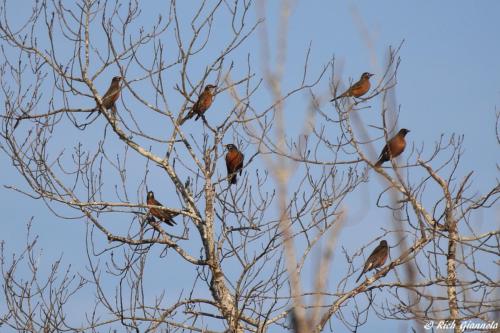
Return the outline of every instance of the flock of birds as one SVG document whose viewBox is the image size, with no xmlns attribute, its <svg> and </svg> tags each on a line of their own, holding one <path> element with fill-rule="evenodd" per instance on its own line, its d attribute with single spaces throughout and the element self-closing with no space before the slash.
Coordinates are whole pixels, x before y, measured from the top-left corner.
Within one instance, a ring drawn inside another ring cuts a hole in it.
<svg viewBox="0 0 500 333">
<path fill-rule="evenodd" d="M 386 144 L 383 148 L 375 165 L 376 169 L 382 166 L 382 164 L 398 156 L 405 150 L 406 144 L 405 136 L 411 131 L 403 127 L 395 136 L 388 140 Z M 389 255 L 389 248 L 386 240 L 381 240 L 379 244 L 372 252 L 365 262 L 363 269 L 356 281 L 356 284 L 364 274 L 371 270 L 376 269 L 384 265 Z M 334 98 L 330 102 L 346 97 L 351 97 L 358 98 L 366 94 L 370 90 L 371 85 L 369 80 L 374 74 L 366 72 L 361 75 L 359 80 L 348 88 L 345 92 Z"/>
<path fill-rule="evenodd" d="M 216 92 L 217 86 L 208 83 L 185 117 L 179 120 L 179 127 L 186 121 L 195 117 L 195 121 L 201 118 L 205 121 L 205 112 L 209 109 L 213 102 Z M 410 130 L 402 128 L 395 136 L 388 140 L 381 152 L 378 159 L 374 165 L 377 169 L 384 163 L 400 155 L 404 150 L 406 146 L 405 136 Z M 233 144 L 225 145 L 227 152 L 225 158 L 229 184 L 233 185 L 237 184 L 237 174 L 241 175 L 244 159 L 244 154 Z M 96 107 L 87 117 L 87 119 L 96 111 L 103 109 L 116 113 L 116 102 L 119 98 L 121 89 L 120 84 L 122 77 L 117 76 L 112 79 L 110 86 Z M 389 248 L 386 241 L 382 240 L 379 245 L 375 248 L 366 261 L 362 271 L 356 282 L 367 272 L 373 269 L 383 266 L 389 255 Z M 151 216 L 165 223 L 170 226 L 174 226 L 177 223 L 172 219 L 179 214 L 165 209 L 161 203 L 156 200 L 152 191 L 149 191 L 147 195 L 147 206 L 156 206 L 148 208 Z M 369 79 L 374 75 L 365 71 L 358 81 L 352 85 L 344 92 L 331 100 L 333 102 L 340 98 L 351 97 L 358 98 L 366 94 L 369 90 L 371 86 Z"/>
</svg>

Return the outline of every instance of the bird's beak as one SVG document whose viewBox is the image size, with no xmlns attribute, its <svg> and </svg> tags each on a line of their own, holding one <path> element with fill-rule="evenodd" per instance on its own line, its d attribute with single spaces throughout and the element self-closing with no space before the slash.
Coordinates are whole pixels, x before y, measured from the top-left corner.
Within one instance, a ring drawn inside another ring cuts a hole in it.
<svg viewBox="0 0 500 333">
<path fill-rule="evenodd" d="M 374 76 L 375 74 L 370 73 L 369 76 L 370 77 Z"/>
</svg>

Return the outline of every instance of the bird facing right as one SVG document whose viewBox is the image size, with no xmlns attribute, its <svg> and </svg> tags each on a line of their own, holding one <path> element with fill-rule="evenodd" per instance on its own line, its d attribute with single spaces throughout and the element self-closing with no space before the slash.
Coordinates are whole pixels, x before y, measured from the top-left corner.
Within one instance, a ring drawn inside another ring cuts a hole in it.
<svg viewBox="0 0 500 333">
<path fill-rule="evenodd" d="M 215 91 L 217 87 L 214 85 L 209 84 L 205 86 L 204 90 L 199 97 L 197 101 L 193 106 L 187 115 L 181 120 L 179 124 L 181 125 L 187 120 L 191 118 L 196 115 L 195 121 L 199 119 L 208 109 L 212 104 L 214 96 Z"/>
<path fill-rule="evenodd" d="M 392 158 L 394 158 L 398 156 L 405 150 L 406 144 L 405 136 L 411 131 L 403 127 L 394 137 L 393 137 L 387 142 L 379 156 L 378 160 L 375 165 L 375 167 L 380 167 L 384 162 L 388 161 Z"/>
<path fill-rule="evenodd" d="M 114 76 L 112 80 L 108 89 L 101 99 L 103 108 L 107 110 L 112 108 L 114 106 L 120 95 L 121 90 L 120 87 L 120 82 L 123 78 L 119 76 Z M 99 105 L 96 105 L 95 109 L 86 117 L 88 119 L 95 111 L 100 109 Z"/>
<path fill-rule="evenodd" d="M 373 269 L 379 268 L 379 267 L 383 266 L 388 257 L 389 249 L 387 241 L 382 240 L 378 246 L 374 250 L 370 255 L 366 261 L 363 269 L 359 277 L 356 279 L 356 284 L 362 276 L 367 272 Z"/>
<path fill-rule="evenodd" d="M 225 158 L 228 176 L 228 180 L 231 185 L 237 183 L 237 172 L 241 175 L 243 164 L 244 159 L 244 155 L 238 149 L 234 144 L 227 144 L 226 147 L 228 151 Z"/>
<path fill-rule="evenodd" d="M 364 72 L 361 76 L 359 80 L 347 89 L 345 92 L 338 96 L 330 100 L 330 102 L 332 102 L 340 98 L 347 97 L 355 97 L 357 98 L 362 96 L 368 92 L 371 86 L 370 81 L 369 82 L 370 77 L 375 75 L 367 72 Z"/>
</svg>

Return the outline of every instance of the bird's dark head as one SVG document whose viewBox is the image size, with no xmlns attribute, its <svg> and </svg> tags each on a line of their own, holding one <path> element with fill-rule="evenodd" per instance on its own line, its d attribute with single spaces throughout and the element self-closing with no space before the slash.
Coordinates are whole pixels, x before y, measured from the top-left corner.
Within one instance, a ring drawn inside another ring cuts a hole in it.
<svg viewBox="0 0 500 333">
<path fill-rule="evenodd" d="M 381 240 L 380 242 L 380 246 L 388 247 L 388 244 L 386 240 Z"/>
<path fill-rule="evenodd" d="M 147 194 L 147 198 L 150 199 L 154 199 L 154 195 L 153 191 L 149 191 Z"/>
<path fill-rule="evenodd" d="M 405 128 L 401 128 L 403 129 L 400 129 L 399 133 L 404 136 L 407 136 L 405 135 L 411 131 Z"/>
<path fill-rule="evenodd" d="M 217 87 L 215 85 L 209 84 L 205 86 L 204 90 L 210 92 L 212 94 L 214 93 Z"/>
<path fill-rule="evenodd" d="M 112 81 L 115 82 L 119 82 L 123 79 L 122 78 L 121 76 L 117 76 L 113 77 Z"/>
<path fill-rule="evenodd" d="M 228 144 L 224 146 L 229 150 L 233 149 L 237 149 L 237 147 L 233 144 Z"/>
<path fill-rule="evenodd" d="M 372 74 L 368 72 L 364 72 L 361 77 L 361 79 L 368 79 L 374 75 L 375 74 Z"/>
</svg>

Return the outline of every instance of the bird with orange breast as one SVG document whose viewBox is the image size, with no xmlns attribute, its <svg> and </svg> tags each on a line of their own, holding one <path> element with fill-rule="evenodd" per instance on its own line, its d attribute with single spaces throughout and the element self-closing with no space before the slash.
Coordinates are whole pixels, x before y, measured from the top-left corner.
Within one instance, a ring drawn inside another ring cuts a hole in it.
<svg viewBox="0 0 500 333">
<path fill-rule="evenodd" d="M 398 156 L 405 150 L 406 144 L 405 136 L 411 131 L 403 127 L 394 137 L 393 137 L 387 142 L 379 156 L 378 160 L 375 165 L 378 169 L 384 162 L 388 161 L 392 158 L 394 158 Z"/>
<path fill-rule="evenodd" d="M 120 95 L 121 90 L 120 85 L 120 83 L 122 79 L 122 77 L 118 76 L 114 76 L 112 80 L 108 89 L 101 99 L 102 103 L 102 107 L 106 110 L 113 108 Z M 95 109 L 85 118 L 87 119 L 96 111 L 100 110 L 100 106 L 96 105 Z"/>
<path fill-rule="evenodd" d="M 370 73 L 366 72 L 364 73 L 363 73 L 358 81 L 348 88 L 345 92 L 338 96 L 330 100 L 330 102 L 332 102 L 338 99 L 346 97 L 354 97 L 358 98 L 362 96 L 368 92 L 371 86 L 369 79 L 374 75 Z"/>
<path fill-rule="evenodd" d="M 237 183 L 237 174 L 239 171 L 239 175 L 241 175 L 242 171 L 244 158 L 244 154 L 239 151 L 237 147 L 233 144 L 227 144 L 226 147 L 228 151 L 225 158 L 229 183 L 232 185 Z"/>
<path fill-rule="evenodd" d="M 180 213 L 177 213 L 169 211 L 159 208 L 151 207 L 149 210 L 150 214 L 154 217 L 170 226 L 173 226 L 177 223 L 172 218 L 176 216 Z M 162 206 L 163 208 L 163 205 L 155 199 L 153 191 L 149 191 L 147 194 L 147 205 L 154 206 Z"/>
<path fill-rule="evenodd" d="M 207 110 L 209 109 L 213 102 L 215 91 L 217 87 L 215 85 L 207 84 L 198 99 L 189 112 L 184 118 L 180 120 L 179 124 L 182 125 L 186 120 L 190 119 L 196 115 L 195 121 L 202 117 Z"/>
</svg>

